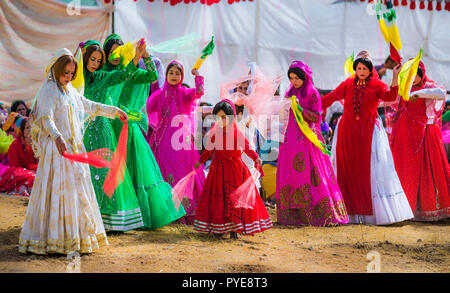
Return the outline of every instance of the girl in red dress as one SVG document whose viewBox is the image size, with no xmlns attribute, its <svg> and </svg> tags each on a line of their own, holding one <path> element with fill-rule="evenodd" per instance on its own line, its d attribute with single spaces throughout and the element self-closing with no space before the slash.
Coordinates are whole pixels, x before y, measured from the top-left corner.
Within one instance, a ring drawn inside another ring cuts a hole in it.
<svg viewBox="0 0 450 293">
<path fill-rule="evenodd" d="M 387 136 L 377 112 L 380 101 L 395 101 L 398 93 L 398 74 L 400 70 L 400 65 L 394 68 L 393 80 L 390 88 L 380 80 L 373 66 L 371 58 L 367 51 L 362 51 L 356 56 L 353 67 L 356 73 L 344 81 L 334 90 L 322 98 L 322 108 L 326 109 L 335 101 L 344 99 L 344 110 L 342 118 L 338 122 L 333 139 L 333 152 L 335 152 L 337 179 L 351 223 L 360 223 L 380 225 L 389 224 L 402 221 L 414 217 L 401 185 L 396 172 Z"/>
<path fill-rule="evenodd" d="M 400 100 L 398 110 L 394 116 L 393 132 L 391 145 L 396 168 L 401 182 L 414 214 L 415 220 L 428 221 L 435 221 L 450 217 L 450 169 L 444 149 L 441 134 L 440 124 L 438 120 L 441 116 L 446 93 L 445 89 L 441 88 L 433 81 L 427 77 L 424 64 L 420 62 L 418 71 L 411 90 L 412 99 L 408 101 Z"/>
<path fill-rule="evenodd" d="M 256 196 L 255 204 L 250 209 L 236 208 L 230 195 L 246 181 L 252 175 L 241 157 L 243 152 L 255 161 L 257 169 L 261 167 L 262 162 L 258 155 L 250 148 L 248 140 L 238 129 L 236 123 L 236 111 L 232 102 L 228 100 L 224 100 L 215 105 L 213 112 L 218 117 L 218 121 L 209 132 L 207 145 L 199 160 L 195 165 L 196 169 L 203 164 L 212 156 L 212 161 L 200 199 L 194 222 L 194 230 L 212 233 L 220 237 L 224 234 L 230 233 L 231 238 L 237 238 L 237 233 L 249 235 L 266 230 L 272 227 L 272 222 L 263 202 L 260 196 Z M 257 195 L 256 185 L 252 184 L 253 192 Z"/>
</svg>

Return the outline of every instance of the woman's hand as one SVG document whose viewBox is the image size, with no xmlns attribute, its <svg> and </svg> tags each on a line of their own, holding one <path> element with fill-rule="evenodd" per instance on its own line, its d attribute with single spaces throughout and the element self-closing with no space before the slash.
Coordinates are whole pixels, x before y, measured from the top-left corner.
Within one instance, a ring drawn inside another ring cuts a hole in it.
<svg viewBox="0 0 450 293">
<path fill-rule="evenodd" d="M 262 163 L 263 163 L 261 158 L 259 158 L 255 161 L 256 167 L 257 168 L 261 168 L 262 167 Z"/>
<path fill-rule="evenodd" d="M 398 76 L 401 70 L 402 66 L 402 64 L 398 64 L 398 65 L 394 67 L 393 72 L 393 76 L 391 86 L 392 87 L 398 86 Z"/>
<path fill-rule="evenodd" d="M 122 121 L 127 121 L 128 119 L 128 115 L 123 111 L 119 109 L 117 109 L 116 112 L 116 117 L 117 117 Z"/>
<path fill-rule="evenodd" d="M 135 52 L 135 56 L 133 60 L 134 65 L 138 66 L 139 61 L 146 51 L 146 43 L 144 39 L 141 39 L 141 40 L 136 48 Z"/>
<path fill-rule="evenodd" d="M 59 153 L 61 154 L 59 155 L 63 155 L 63 153 L 67 151 L 67 147 L 65 141 L 62 137 L 63 136 L 59 136 L 55 141 L 56 145 L 57 148 Z"/>
<path fill-rule="evenodd" d="M 199 76 L 199 72 L 198 69 L 193 69 L 191 73 L 193 74 L 191 75 L 198 76 Z"/>
</svg>

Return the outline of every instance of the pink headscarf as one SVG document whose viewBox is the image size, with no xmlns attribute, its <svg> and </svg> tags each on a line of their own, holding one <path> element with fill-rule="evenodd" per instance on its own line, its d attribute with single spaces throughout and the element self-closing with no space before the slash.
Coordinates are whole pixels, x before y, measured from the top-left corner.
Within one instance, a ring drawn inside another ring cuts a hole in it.
<svg viewBox="0 0 450 293">
<path fill-rule="evenodd" d="M 166 76 L 164 84 L 162 88 L 154 92 L 150 97 L 155 98 L 162 96 L 168 97 L 165 99 L 160 99 L 158 102 L 158 109 L 166 109 L 171 104 L 175 101 L 181 101 L 180 97 L 184 96 L 188 89 L 182 85 L 184 78 L 184 68 L 179 61 L 174 60 L 168 64 L 166 72 Z M 188 104 L 182 103 L 178 105 L 180 110 L 181 114 L 188 114 L 191 126 L 191 133 L 195 135 L 197 127 L 197 119 L 198 115 L 197 110 L 201 99 L 196 99 L 194 103 Z M 170 68 L 172 64 L 178 65 L 181 70 L 181 78 L 180 82 L 176 85 L 171 85 L 167 80 L 168 69 Z M 156 129 L 160 123 L 158 117 L 158 113 L 148 113 L 149 125 Z"/>
<path fill-rule="evenodd" d="M 297 60 L 294 60 L 291 64 L 289 68 L 298 68 L 302 70 L 305 74 L 305 79 L 303 85 L 299 88 L 297 89 L 291 84 L 285 95 L 286 97 L 290 97 L 295 95 L 298 98 L 302 97 L 304 98 L 309 96 L 315 94 L 320 97 L 320 95 L 318 91 L 314 85 L 312 78 L 312 71 L 309 66 L 305 63 L 301 61 Z"/>
</svg>

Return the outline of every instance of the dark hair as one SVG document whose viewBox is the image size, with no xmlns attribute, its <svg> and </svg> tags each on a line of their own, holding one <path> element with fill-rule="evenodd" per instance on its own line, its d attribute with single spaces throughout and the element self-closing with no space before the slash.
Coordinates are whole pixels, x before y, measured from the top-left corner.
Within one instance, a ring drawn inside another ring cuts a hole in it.
<svg viewBox="0 0 450 293">
<path fill-rule="evenodd" d="M 344 114 L 340 112 L 337 112 L 333 113 L 333 114 L 330 120 L 330 124 L 333 125 L 333 122 L 336 120 L 337 123 L 337 119 L 343 115 Z"/>
<path fill-rule="evenodd" d="M 234 116 L 235 115 L 233 107 L 230 104 L 230 103 L 223 101 L 222 101 L 218 103 L 214 106 L 213 113 L 213 115 L 217 115 L 217 113 L 221 110 L 223 110 L 224 111 L 226 115 Z"/>
<path fill-rule="evenodd" d="M 422 77 L 423 79 L 424 74 L 422 69 L 419 67 L 418 66 L 417 75 L 419 75 L 421 79 Z"/>
<path fill-rule="evenodd" d="M 94 44 L 95 45 L 90 45 L 86 50 L 86 51 L 83 55 L 83 64 L 84 68 L 82 69 L 87 69 L 87 67 L 89 59 L 94 52 L 100 52 L 102 56 L 102 60 L 100 66 L 96 69 L 99 70 L 104 66 L 105 62 L 105 53 L 102 48 L 98 45 Z"/>
<path fill-rule="evenodd" d="M 104 53 L 106 57 L 108 62 L 110 61 L 109 58 L 109 56 L 111 52 L 112 47 L 116 44 L 120 46 L 125 44 L 124 43 L 121 39 L 111 39 L 105 44 L 104 49 Z"/>
<path fill-rule="evenodd" d="M 240 115 L 238 114 L 243 113 L 244 109 L 244 105 L 237 105 L 235 104 L 236 111 L 236 115 Z"/>
<path fill-rule="evenodd" d="M 369 59 L 365 58 L 358 58 L 358 59 L 354 61 L 353 68 L 356 72 L 357 65 L 360 63 L 361 63 L 366 66 L 369 70 L 371 73 L 373 69 L 373 65 L 372 63 Z"/>
<path fill-rule="evenodd" d="M 388 63 L 389 61 L 393 62 L 397 62 L 393 60 L 390 55 L 386 58 L 385 63 Z"/>
<path fill-rule="evenodd" d="M 11 112 L 18 112 L 16 111 L 19 105 L 21 105 L 25 106 L 26 110 L 27 110 L 27 114 L 26 114 L 28 117 L 30 110 L 27 106 L 25 102 L 22 100 L 17 100 L 13 102 L 11 106 Z"/>
<path fill-rule="evenodd" d="M 293 73 L 297 75 L 298 77 L 304 81 L 305 81 L 306 77 L 305 72 L 301 69 L 297 67 L 292 67 L 294 68 L 289 68 L 288 73 L 288 78 L 290 78 L 290 74 Z"/>
<path fill-rule="evenodd" d="M 184 83 L 182 83 L 182 87 L 183 86 L 187 88 L 191 88 L 190 87 L 188 84 Z"/>
<path fill-rule="evenodd" d="M 63 75 L 64 73 L 65 67 L 67 64 L 74 63 L 75 67 L 74 74 L 73 72 L 72 80 L 74 80 L 78 69 L 78 65 L 74 57 L 69 55 L 65 55 L 58 58 L 58 59 L 55 63 L 53 69 L 54 67 L 54 74 L 55 79 L 59 84 L 59 77 Z"/>
<path fill-rule="evenodd" d="M 181 66 L 179 64 L 175 63 L 171 63 L 171 65 L 170 63 L 166 70 L 166 79 L 168 74 L 168 73 L 171 68 L 175 66 L 178 70 L 179 69 L 180 72 L 183 76 L 183 70 Z"/>
</svg>

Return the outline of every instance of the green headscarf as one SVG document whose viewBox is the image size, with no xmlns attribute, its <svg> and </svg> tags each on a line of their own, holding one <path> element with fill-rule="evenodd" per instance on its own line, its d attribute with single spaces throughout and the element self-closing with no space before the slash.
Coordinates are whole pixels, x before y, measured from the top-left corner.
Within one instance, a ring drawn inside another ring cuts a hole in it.
<svg viewBox="0 0 450 293">
<path fill-rule="evenodd" d="M 85 42 L 83 48 L 83 49 L 87 49 L 89 46 L 93 45 L 97 45 L 101 47 L 101 44 L 97 41 L 93 40 L 89 40 Z"/>
<path fill-rule="evenodd" d="M 106 44 L 107 44 L 109 40 L 116 39 L 122 40 L 120 36 L 114 33 L 110 35 L 109 35 L 104 42 L 103 46 L 103 50 L 105 50 Z"/>
</svg>

